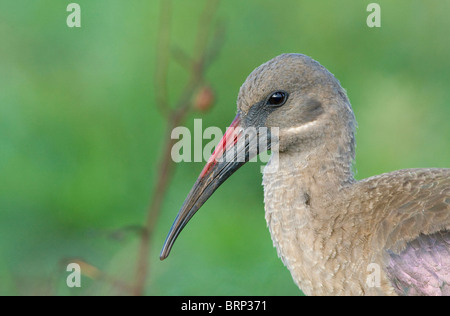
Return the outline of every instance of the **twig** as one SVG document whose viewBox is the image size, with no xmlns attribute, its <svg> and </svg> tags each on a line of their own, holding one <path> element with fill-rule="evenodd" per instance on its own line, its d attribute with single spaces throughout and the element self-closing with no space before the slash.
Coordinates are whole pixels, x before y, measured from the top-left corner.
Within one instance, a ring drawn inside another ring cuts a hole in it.
<svg viewBox="0 0 450 316">
<path fill-rule="evenodd" d="M 171 158 L 171 149 L 177 140 L 171 139 L 171 133 L 174 128 L 182 124 L 192 107 L 193 96 L 204 83 L 204 75 L 206 68 L 217 55 L 219 49 L 215 46 L 208 48 L 209 31 L 212 26 L 212 22 L 220 0 L 206 1 L 205 7 L 200 18 L 193 58 L 191 59 L 180 49 L 178 54 L 191 63 L 189 78 L 173 110 L 169 107 L 167 83 L 167 76 L 169 48 L 169 22 L 171 8 L 170 3 L 166 0 L 161 8 L 161 27 L 159 35 L 165 38 L 158 41 L 162 46 L 158 46 L 158 63 L 161 63 L 156 74 L 156 86 L 157 94 L 156 101 L 160 110 L 168 120 L 163 152 L 159 162 L 158 175 L 155 187 L 152 193 L 151 203 L 148 210 L 146 223 L 141 235 L 134 286 L 133 295 L 139 296 L 143 294 L 149 269 L 148 261 L 150 250 L 150 241 L 171 179 L 175 165 Z M 220 46 L 220 42 L 223 38 L 216 38 L 220 32 L 215 32 L 213 43 Z"/>
<path fill-rule="evenodd" d="M 172 50 L 172 54 L 175 61 L 187 70 L 190 71 L 190 69 L 192 66 L 192 61 L 191 57 L 186 54 L 180 47 L 173 47 Z"/>
<path fill-rule="evenodd" d="M 169 62 L 170 53 L 169 49 L 170 45 L 170 31 L 171 9 L 172 5 L 171 0 L 161 1 L 161 14 L 158 34 L 159 36 L 157 43 L 157 49 L 156 53 L 157 57 L 155 77 L 155 85 L 156 105 L 163 116 L 168 117 L 170 113 L 167 84 L 167 78 Z"/>
<path fill-rule="evenodd" d="M 80 258 L 65 258 L 60 261 L 60 267 L 62 268 L 57 270 L 64 270 L 68 263 L 75 263 L 79 265 L 81 273 L 85 276 L 89 278 L 94 280 L 101 281 L 111 286 L 111 289 L 115 290 L 116 294 L 122 295 L 126 293 L 130 293 L 132 291 L 132 287 L 124 281 L 119 280 L 115 277 L 113 277 L 102 271 L 96 267 L 90 264 L 86 261 Z M 60 280 L 59 275 L 57 280 Z"/>
</svg>

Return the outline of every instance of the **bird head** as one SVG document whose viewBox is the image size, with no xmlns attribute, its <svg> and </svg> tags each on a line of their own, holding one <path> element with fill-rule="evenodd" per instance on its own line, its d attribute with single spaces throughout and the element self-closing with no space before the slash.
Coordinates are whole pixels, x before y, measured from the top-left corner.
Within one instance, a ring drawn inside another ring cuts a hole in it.
<svg viewBox="0 0 450 316">
<path fill-rule="evenodd" d="M 346 139 L 353 145 L 353 133 L 355 122 L 352 110 L 345 92 L 335 77 L 316 61 L 302 54 L 284 54 L 276 57 L 255 69 L 248 77 L 240 89 L 237 101 L 237 114 L 224 136 L 217 146 L 185 200 L 170 230 L 160 255 L 161 261 L 167 257 L 178 235 L 192 217 L 223 182 L 244 164 L 260 153 L 274 148 L 273 144 L 277 144 L 277 149 L 281 154 L 300 151 L 307 153 L 324 146 L 334 138 Z M 354 146 L 350 146 L 352 153 Z"/>
</svg>

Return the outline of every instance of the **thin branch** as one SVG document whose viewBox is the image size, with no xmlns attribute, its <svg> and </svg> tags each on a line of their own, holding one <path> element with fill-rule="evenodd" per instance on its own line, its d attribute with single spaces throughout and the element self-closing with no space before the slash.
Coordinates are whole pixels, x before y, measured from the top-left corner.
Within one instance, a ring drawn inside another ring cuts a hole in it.
<svg viewBox="0 0 450 316">
<path fill-rule="evenodd" d="M 132 291 L 132 287 L 128 284 L 118 279 L 107 274 L 96 267 L 83 260 L 79 258 L 73 258 L 69 259 L 67 258 L 60 261 L 61 268 L 65 268 L 69 263 L 76 263 L 80 266 L 80 270 L 83 275 L 89 278 L 94 280 L 101 281 L 109 285 L 112 289 L 116 290 L 118 294 L 130 293 Z"/>
<path fill-rule="evenodd" d="M 183 50 L 179 47 L 176 46 L 172 48 L 172 55 L 174 59 L 174 61 L 178 62 L 182 67 L 189 71 L 192 66 L 193 62 L 191 57 Z"/>
<path fill-rule="evenodd" d="M 133 295 L 139 296 L 143 294 L 147 277 L 149 270 L 149 265 L 148 261 L 150 250 L 150 243 L 151 237 L 162 207 L 163 202 L 167 192 L 168 186 L 172 177 L 175 164 L 171 158 L 171 149 L 177 140 L 171 139 L 171 133 L 174 128 L 182 124 L 192 107 L 192 99 L 194 94 L 204 83 L 204 75 L 208 57 L 208 65 L 212 61 L 213 55 L 208 51 L 209 31 L 212 26 L 213 18 L 218 7 L 219 1 L 216 0 L 212 1 L 206 1 L 205 7 L 200 18 L 200 22 L 198 26 L 196 42 L 194 53 L 191 63 L 191 67 L 188 68 L 190 75 L 180 96 L 173 109 L 170 109 L 167 94 L 167 77 L 168 61 L 161 57 L 161 51 L 167 53 L 168 46 L 164 46 L 159 53 L 158 63 L 163 59 L 164 64 L 159 66 L 157 74 L 156 86 L 156 90 L 162 89 L 156 102 L 161 102 L 158 106 L 165 115 L 168 121 L 163 152 L 159 162 L 158 175 L 155 187 L 152 193 L 151 202 L 148 210 L 147 217 L 140 241 L 134 286 L 132 291 Z M 162 16 L 164 21 L 170 20 L 166 15 L 170 13 L 170 9 L 163 6 Z M 168 45 L 168 31 L 161 28 L 160 32 L 165 35 L 160 37 L 167 38 L 163 45 Z M 219 46 L 219 39 L 216 39 L 212 42 Z M 169 27 L 166 22 L 162 22 L 162 27 Z M 159 71 L 165 71 L 161 74 Z M 213 34 L 217 36 L 217 32 Z"/>
<path fill-rule="evenodd" d="M 167 83 L 167 78 L 170 53 L 170 41 L 171 9 L 172 5 L 171 0 L 161 1 L 161 6 L 160 21 L 158 33 L 157 49 L 156 53 L 157 57 L 155 77 L 155 85 L 156 105 L 163 116 L 168 117 L 170 112 Z"/>
<path fill-rule="evenodd" d="M 213 35 L 210 47 L 205 56 L 205 67 L 208 67 L 218 56 L 222 48 L 223 44 L 225 40 L 226 26 L 224 21 L 219 21 L 216 26 L 214 35 Z"/>
<path fill-rule="evenodd" d="M 203 11 L 199 19 L 198 30 L 197 36 L 194 48 L 194 60 L 199 61 L 202 56 L 207 49 L 209 31 L 212 25 L 212 21 L 214 16 L 214 13 L 218 10 L 219 0 L 210 0 L 205 2 L 206 3 Z"/>
</svg>

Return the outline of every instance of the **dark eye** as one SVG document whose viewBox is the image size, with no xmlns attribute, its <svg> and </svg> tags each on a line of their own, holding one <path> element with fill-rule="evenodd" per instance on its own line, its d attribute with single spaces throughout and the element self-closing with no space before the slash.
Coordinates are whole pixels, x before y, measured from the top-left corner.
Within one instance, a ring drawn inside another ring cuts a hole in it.
<svg viewBox="0 0 450 316">
<path fill-rule="evenodd" d="M 270 95 L 270 96 L 267 101 L 267 105 L 274 106 L 279 106 L 283 105 L 286 101 L 288 97 L 288 95 L 286 92 L 282 91 L 277 91 Z"/>
</svg>

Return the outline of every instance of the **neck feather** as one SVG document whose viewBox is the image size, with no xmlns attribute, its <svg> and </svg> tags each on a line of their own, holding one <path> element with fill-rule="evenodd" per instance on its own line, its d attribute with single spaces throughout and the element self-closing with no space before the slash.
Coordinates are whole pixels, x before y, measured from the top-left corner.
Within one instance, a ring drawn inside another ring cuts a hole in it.
<svg viewBox="0 0 450 316">
<path fill-rule="evenodd" d="M 346 266 L 349 261 L 344 255 L 339 255 L 336 246 L 343 240 L 341 234 L 345 230 L 338 229 L 339 223 L 339 209 L 336 204 L 342 196 L 345 189 L 355 182 L 352 170 L 352 164 L 354 156 L 354 147 L 353 134 L 349 133 L 347 137 L 341 137 L 339 142 L 331 142 L 326 146 L 320 146 L 312 151 L 284 152 L 279 154 L 278 160 L 270 161 L 264 172 L 263 183 L 264 187 L 266 219 L 274 245 L 277 249 L 279 256 L 290 271 L 296 284 L 308 295 L 313 294 L 341 294 L 342 287 L 334 288 L 336 283 L 331 282 L 330 271 L 338 274 L 340 269 Z M 357 283 L 350 294 L 360 294 L 360 287 Z M 278 168 L 273 168 L 276 162 Z M 335 243 L 330 239 L 336 239 Z"/>
</svg>

